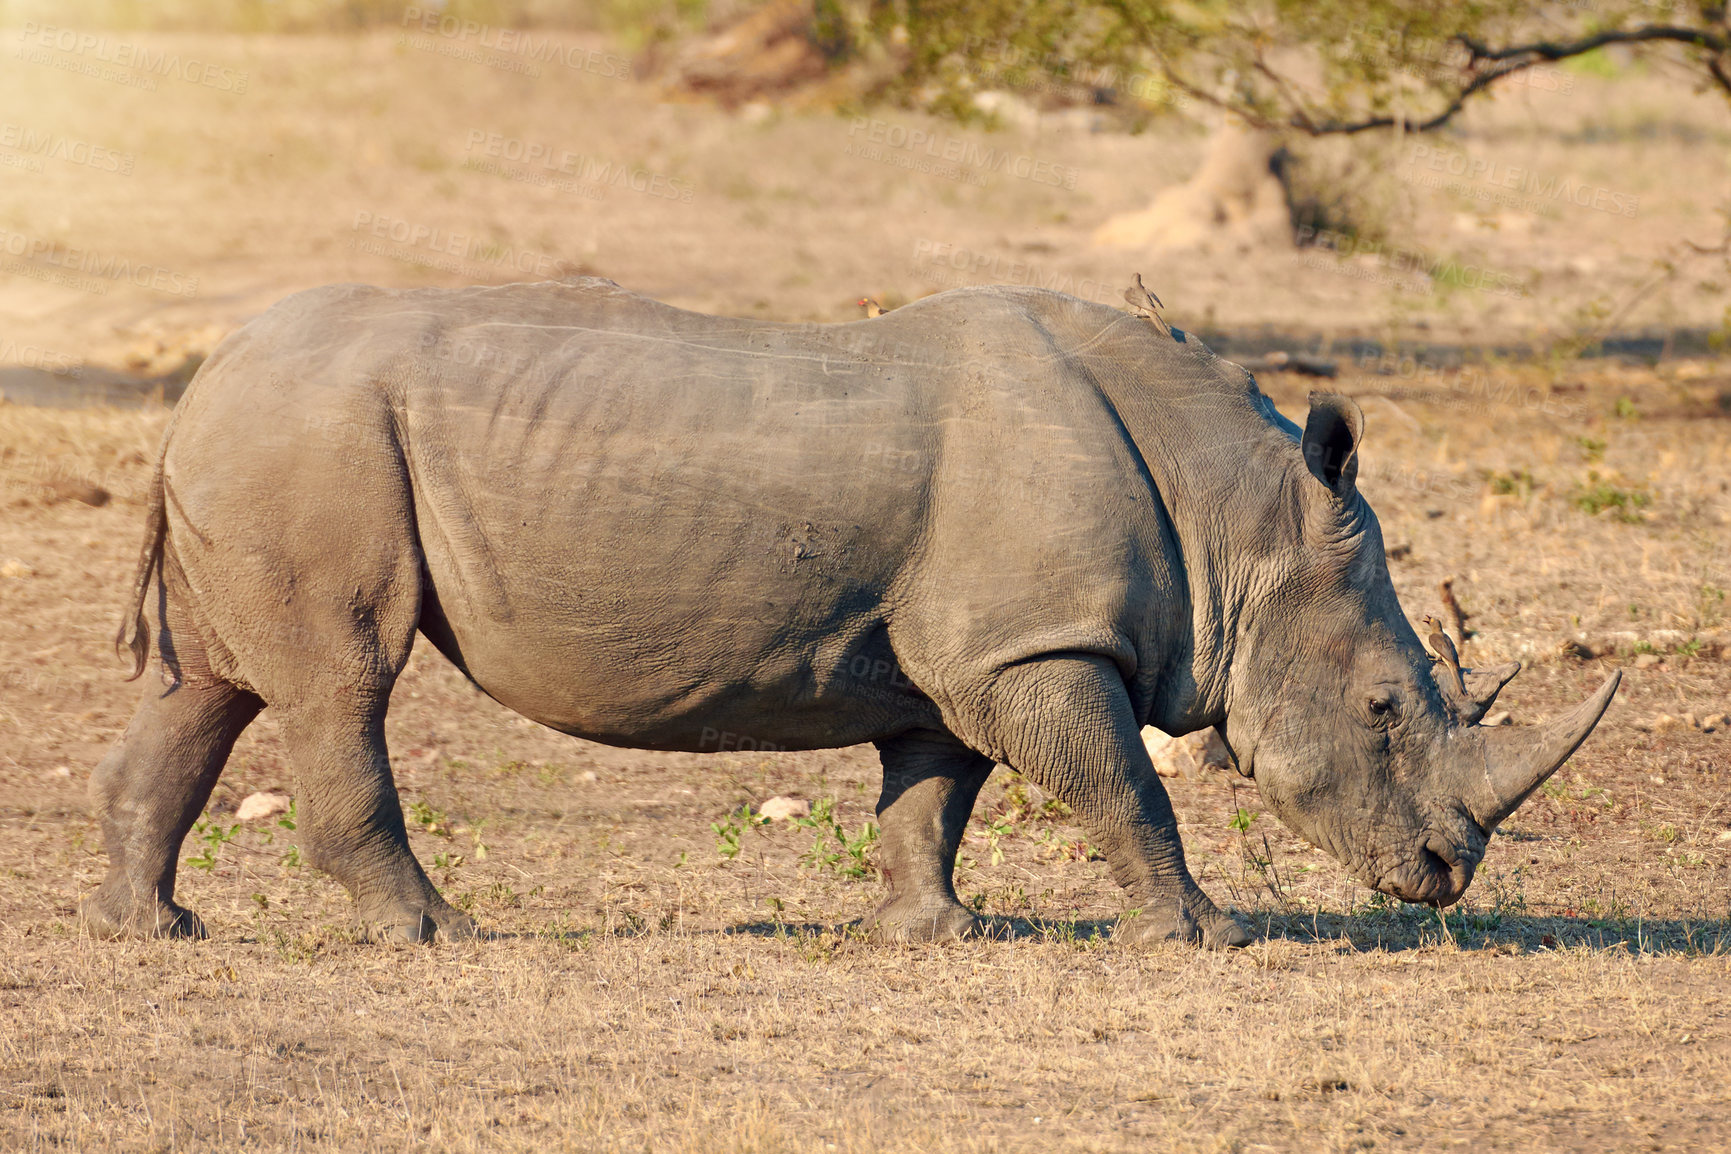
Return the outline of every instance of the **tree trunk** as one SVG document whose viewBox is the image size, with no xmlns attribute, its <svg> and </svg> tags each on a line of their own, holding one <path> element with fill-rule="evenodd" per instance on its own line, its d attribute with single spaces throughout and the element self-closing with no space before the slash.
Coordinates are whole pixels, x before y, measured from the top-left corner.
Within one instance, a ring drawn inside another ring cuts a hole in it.
<svg viewBox="0 0 1731 1154">
<path fill-rule="evenodd" d="M 1228 252 L 1271 246 L 1292 247 L 1293 231 L 1287 190 L 1282 180 L 1285 153 L 1276 137 L 1229 119 L 1214 133 L 1202 165 L 1188 181 L 1162 190 L 1147 209 L 1113 216 L 1096 230 L 1093 241 L 1098 244 L 1149 252 L 1189 249 Z"/>
</svg>

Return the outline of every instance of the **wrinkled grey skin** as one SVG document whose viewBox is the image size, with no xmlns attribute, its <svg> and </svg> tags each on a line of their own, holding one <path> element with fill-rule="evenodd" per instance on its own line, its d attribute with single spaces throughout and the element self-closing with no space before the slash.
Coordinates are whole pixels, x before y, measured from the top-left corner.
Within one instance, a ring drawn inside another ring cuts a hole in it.
<svg viewBox="0 0 1731 1154">
<path fill-rule="evenodd" d="M 200 935 L 202 923 L 173 900 L 176 854 L 238 735 L 266 703 L 278 713 L 296 770 L 301 842 L 311 861 L 346 885 L 374 933 L 416 940 L 473 933 L 471 921 L 442 900 L 410 852 L 382 734 L 387 701 L 418 629 L 499 702 L 550 727 L 596 741 L 643 749 L 826 748 L 873 741 L 883 761 L 881 862 L 889 896 L 870 924 L 886 940 L 948 938 L 978 929 L 952 890 L 953 859 L 976 795 L 996 761 L 1012 766 L 1077 811 L 1137 910 L 1119 936 L 1242 945 L 1250 936 L 1191 880 L 1167 796 L 1138 735 L 1146 722 L 1177 734 L 1216 724 L 1275 814 L 1388 894 L 1447 904 L 1466 887 L 1492 828 L 1587 735 L 1615 685 L 1552 725 L 1514 732 L 1470 726 L 1514 669 L 1468 675 L 1468 699 L 1449 699 L 1394 598 L 1375 517 L 1353 487 L 1362 416 L 1344 397 L 1315 396 L 1305 433 L 1279 416 L 1248 375 L 1184 335 L 1064 294 L 1022 289 L 960 289 L 854 325 L 773 324 L 688 314 L 598 280 L 448 291 L 334 286 L 292 296 L 224 342 L 188 389 L 166 434 L 140 572 L 134 653 L 142 669 L 154 633 L 163 669 L 90 785 L 112 867 L 82 916 L 97 934 Z"/>
</svg>

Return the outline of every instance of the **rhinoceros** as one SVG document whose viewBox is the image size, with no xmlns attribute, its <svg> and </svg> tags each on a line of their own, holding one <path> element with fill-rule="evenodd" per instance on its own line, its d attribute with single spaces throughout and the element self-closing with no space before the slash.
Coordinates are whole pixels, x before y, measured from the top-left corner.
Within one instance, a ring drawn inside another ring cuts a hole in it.
<svg viewBox="0 0 1731 1154">
<path fill-rule="evenodd" d="M 1441 676 L 1403 614 L 1389 578 L 1378 521 L 1355 485 L 1364 416 L 1348 397 L 1313 393 L 1303 430 L 1283 417 L 1248 374 L 1183 331 L 1056 292 L 1008 287 L 957 289 L 855 324 L 775 323 L 700 315 L 588 278 L 565 282 L 406 292 L 343 284 L 290 296 L 224 341 L 191 382 L 166 431 L 148 502 L 146 538 L 121 638 L 142 673 L 154 635 L 162 669 L 90 783 L 111 867 L 80 913 L 92 933 L 199 936 L 204 924 L 174 900 L 176 856 L 240 733 L 267 704 L 276 711 L 296 775 L 300 838 L 308 860 L 347 887 L 370 934 L 414 940 L 473 935 L 472 920 L 445 902 L 412 854 L 383 736 L 387 702 L 419 632 L 500 704 L 557 731 L 617 746 L 655 750 L 818 749 L 873 742 L 882 760 L 879 863 L 887 897 L 866 922 L 881 940 L 943 939 L 981 928 L 953 891 L 953 862 L 978 792 L 1000 762 L 1074 808 L 1129 896 L 1117 936 L 1241 946 L 1251 935 L 1192 880 L 1169 799 L 1139 736 L 1147 724 L 1176 735 L 1215 726 L 1270 811 L 1374 888 L 1405 901 L 1450 904 L 1466 889 L 1494 828 L 1584 741 L 1611 700 L 1617 675 L 1571 712 L 1532 728 L 1474 724 L 1517 667 Z"/>
</svg>

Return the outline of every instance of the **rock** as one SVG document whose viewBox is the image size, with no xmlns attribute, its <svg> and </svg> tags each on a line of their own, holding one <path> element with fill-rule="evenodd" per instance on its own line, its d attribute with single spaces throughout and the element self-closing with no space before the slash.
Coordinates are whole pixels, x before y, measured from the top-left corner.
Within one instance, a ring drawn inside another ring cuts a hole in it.
<svg viewBox="0 0 1731 1154">
<path fill-rule="evenodd" d="M 1731 842 L 1731 829 L 1728 829 L 1718 834 L 1716 840 L 1723 842 Z"/>
<path fill-rule="evenodd" d="M 291 804 L 291 799 L 287 794 L 275 792 L 255 792 L 243 799 L 235 813 L 236 820 L 242 823 L 267 820 L 279 814 L 287 813 Z"/>
<path fill-rule="evenodd" d="M 1634 658 L 1634 668 L 1642 670 L 1648 669 L 1661 664 L 1663 660 L 1659 655 L 1651 653 L 1643 653 Z"/>
<path fill-rule="evenodd" d="M 1675 728 L 1680 724 L 1678 719 L 1666 713 L 1660 713 L 1647 723 L 1646 728 L 1653 733 L 1662 733 Z"/>
<path fill-rule="evenodd" d="M 1173 737 L 1150 725 L 1142 730 L 1143 740 L 1158 774 L 1163 777 L 1177 777 L 1206 768 L 1219 769 L 1230 768 L 1233 764 L 1230 752 L 1216 730 L 1211 728 L 1179 737 Z"/>
<path fill-rule="evenodd" d="M 1690 728 L 1700 728 L 1700 723 L 1694 713 L 1690 712 L 1685 712 L 1679 719 L 1681 724 Z"/>
<path fill-rule="evenodd" d="M 1701 719 L 1700 729 L 1705 733 L 1711 733 L 1731 729 L 1731 714 L 1721 712 L 1707 715 Z"/>
<path fill-rule="evenodd" d="M 1511 712 L 1506 710 L 1501 710 L 1484 717 L 1481 722 L 1482 726 L 1495 727 L 1513 725 Z"/>
<path fill-rule="evenodd" d="M 1187 771 L 1193 772 L 1199 769 L 1198 762 L 1182 739 L 1170 735 L 1150 725 L 1142 730 L 1143 741 L 1157 772 L 1161 777 L 1182 777 Z"/>
<path fill-rule="evenodd" d="M 776 796 L 765 801 L 758 809 L 759 816 L 772 821 L 781 821 L 810 816 L 810 801 L 789 796 Z"/>
<path fill-rule="evenodd" d="M 579 775 L 581 781 L 588 783 L 593 783 L 598 781 L 598 774 L 592 770 L 588 770 Z"/>
<path fill-rule="evenodd" d="M 0 578 L 15 578 L 22 579 L 34 576 L 35 570 L 23 561 L 13 558 L 0 563 Z"/>
<path fill-rule="evenodd" d="M 1200 758 L 1204 768 L 1229 769 L 1234 768 L 1234 761 L 1231 753 L 1216 728 L 1211 728 L 1191 737 L 1201 737 L 1201 747 Z"/>
<path fill-rule="evenodd" d="M 71 767 L 64 765 L 60 765 L 55 768 L 53 772 L 57 777 L 70 778 L 72 774 Z"/>
<path fill-rule="evenodd" d="M 93 507 L 101 507 L 107 504 L 111 498 L 109 491 L 100 486 L 69 479 L 57 479 L 48 483 L 46 487 L 50 498 L 48 503 L 52 504 L 67 500 L 75 500 Z"/>
</svg>

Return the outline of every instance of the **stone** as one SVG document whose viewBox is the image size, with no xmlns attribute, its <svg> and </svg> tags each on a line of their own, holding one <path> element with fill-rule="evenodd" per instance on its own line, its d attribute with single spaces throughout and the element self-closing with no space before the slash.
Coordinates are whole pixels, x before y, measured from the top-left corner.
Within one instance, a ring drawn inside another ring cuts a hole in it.
<svg viewBox="0 0 1731 1154">
<path fill-rule="evenodd" d="M 1212 727 L 1191 737 L 1201 739 L 1200 759 L 1204 768 L 1229 769 L 1234 768 L 1234 759 L 1217 728 Z"/>
<path fill-rule="evenodd" d="M 94 507 L 101 507 L 109 503 L 111 495 L 108 490 L 100 486 L 76 480 L 66 479 L 55 479 L 46 485 L 49 495 L 49 504 L 72 500 Z"/>
<path fill-rule="evenodd" d="M 1644 653 L 1636 656 L 1634 660 L 1634 668 L 1642 670 L 1651 668 L 1662 663 L 1662 659 L 1659 655 L 1651 653 Z"/>
<path fill-rule="evenodd" d="M 236 820 L 242 823 L 267 820 L 277 815 L 287 813 L 291 804 L 291 799 L 287 794 L 276 792 L 255 792 L 243 799 L 236 811 Z"/>
<path fill-rule="evenodd" d="M 772 821 L 783 821 L 810 816 L 810 803 L 806 800 L 789 796 L 776 796 L 765 801 L 758 809 L 758 815 Z"/>
<path fill-rule="evenodd" d="M 1503 710 L 1491 714 L 1482 719 L 1481 724 L 1490 727 L 1496 727 L 1513 725 L 1511 712 Z"/>
<path fill-rule="evenodd" d="M 1700 727 L 1703 733 L 1711 733 L 1725 731 L 1731 728 L 1731 716 L 1723 712 L 1708 715 L 1702 718 Z"/>
<path fill-rule="evenodd" d="M 1169 735 L 1155 727 L 1149 726 L 1141 730 L 1144 743 L 1158 775 L 1162 777 L 1176 778 L 1199 769 L 1198 762 L 1183 739 Z"/>
<path fill-rule="evenodd" d="M 0 563 L 0 578 L 15 578 L 22 579 L 34 576 L 34 569 L 23 561 L 13 558 Z"/>
</svg>

